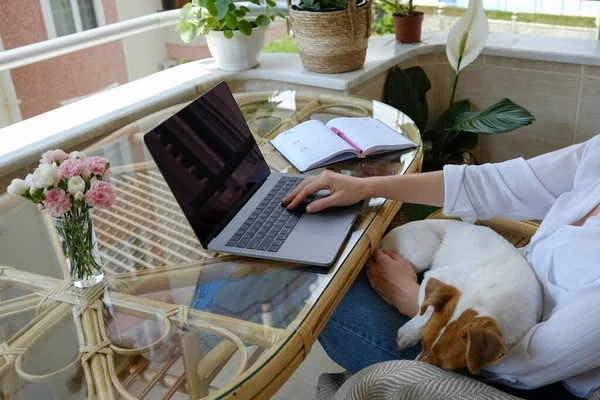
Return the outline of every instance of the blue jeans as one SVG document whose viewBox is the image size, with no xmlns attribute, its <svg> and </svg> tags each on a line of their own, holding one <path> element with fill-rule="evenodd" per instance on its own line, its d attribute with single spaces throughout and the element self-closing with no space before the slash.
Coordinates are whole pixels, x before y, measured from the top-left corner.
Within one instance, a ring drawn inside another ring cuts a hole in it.
<svg viewBox="0 0 600 400">
<path fill-rule="evenodd" d="M 421 350 L 421 344 L 398 352 L 395 339 L 399 328 L 407 322 L 409 318 L 401 314 L 393 307 L 388 304 L 372 289 L 363 269 L 350 289 L 340 303 L 319 337 L 319 341 L 331 359 L 350 372 L 354 373 L 370 365 L 384 361 L 402 359 L 415 359 Z M 496 388 L 524 399 L 539 400 L 555 400 L 578 399 L 564 388 L 562 384 L 557 383 L 534 390 L 525 390 L 494 384 Z"/>
<path fill-rule="evenodd" d="M 372 288 L 363 269 L 359 274 L 349 291 L 343 298 L 318 339 L 325 350 L 332 360 L 354 374 L 367 366 L 384 361 L 402 359 L 415 359 L 422 349 L 420 344 L 402 351 L 398 351 L 395 339 L 399 328 L 411 319 L 399 313 L 397 309 L 385 302 Z"/>
</svg>

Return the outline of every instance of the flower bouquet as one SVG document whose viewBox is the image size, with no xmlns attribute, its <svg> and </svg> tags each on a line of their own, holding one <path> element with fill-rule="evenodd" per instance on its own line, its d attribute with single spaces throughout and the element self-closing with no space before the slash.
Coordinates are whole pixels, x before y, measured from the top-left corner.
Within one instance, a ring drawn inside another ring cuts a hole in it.
<svg viewBox="0 0 600 400">
<path fill-rule="evenodd" d="M 73 283 L 76 287 L 90 287 L 104 279 L 91 214 L 91 208 L 102 209 L 109 208 L 115 201 L 116 195 L 112 186 L 106 181 L 111 173 L 110 162 L 102 157 L 87 157 L 83 152 L 73 152 L 68 154 L 62 150 L 52 150 L 44 153 L 37 168 L 23 180 L 15 178 L 6 190 L 11 194 L 21 196 L 31 201 L 52 217 L 59 237 Z"/>
</svg>

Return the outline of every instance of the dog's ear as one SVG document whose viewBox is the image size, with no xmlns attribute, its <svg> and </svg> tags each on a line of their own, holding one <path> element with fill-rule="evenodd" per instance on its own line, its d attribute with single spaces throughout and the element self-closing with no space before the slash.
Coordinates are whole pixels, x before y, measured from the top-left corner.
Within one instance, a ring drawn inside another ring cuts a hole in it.
<svg viewBox="0 0 600 400">
<path fill-rule="evenodd" d="M 473 327 L 467 331 L 466 336 L 462 338 L 467 341 L 467 363 L 469 370 L 472 374 L 478 374 L 484 367 L 496 364 L 507 354 L 507 350 L 503 343 L 500 331 L 495 322 L 491 321 L 487 321 L 482 325 Z"/>
<path fill-rule="evenodd" d="M 439 312 L 443 307 L 457 292 L 455 288 L 442 282 L 435 278 L 432 277 L 428 279 L 425 289 L 425 297 L 420 309 L 420 315 L 424 314 L 429 306 L 433 306 L 435 311 Z"/>
</svg>

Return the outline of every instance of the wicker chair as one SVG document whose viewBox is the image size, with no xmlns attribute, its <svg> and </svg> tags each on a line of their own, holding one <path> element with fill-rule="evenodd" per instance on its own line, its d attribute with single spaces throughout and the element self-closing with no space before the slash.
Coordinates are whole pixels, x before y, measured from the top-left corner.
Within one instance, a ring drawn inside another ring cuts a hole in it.
<svg viewBox="0 0 600 400">
<path fill-rule="evenodd" d="M 488 226 L 498 233 L 517 248 L 526 246 L 539 227 L 539 224 L 529 221 L 513 221 L 502 218 L 495 218 L 490 220 L 482 220 L 477 222 L 478 225 Z M 453 219 L 458 220 L 458 218 L 452 218 L 444 216 L 440 210 L 430 215 L 427 219 Z"/>
</svg>

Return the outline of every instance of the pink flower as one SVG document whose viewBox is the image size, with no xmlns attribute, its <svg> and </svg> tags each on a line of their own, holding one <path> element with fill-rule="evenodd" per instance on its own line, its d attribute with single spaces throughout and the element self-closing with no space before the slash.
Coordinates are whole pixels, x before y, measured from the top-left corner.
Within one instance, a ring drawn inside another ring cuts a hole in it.
<svg viewBox="0 0 600 400">
<path fill-rule="evenodd" d="M 71 209 L 71 204 L 70 199 L 63 189 L 56 188 L 46 192 L 45 199 L 42 203 L 44 208 L 51 216 L 56 217 L 60 217 Z"/>
<path fill-rule="evenodd" d="M 59 178 L 66 178 L 67 180 L 73 177 L 81 175 L 85 169 L 85 165 L 83 161 L 76 159 L 72 160 L 64 160 L 59 167 L 59 173 L 58 171 Z"/>
<path fill-rule="evenodd" d="M 54 150 L 49 150 L 42 154 L 40 161 L 41 164 L 51 164 L 55 161 L 58 165 L 59 164 L 64 160 L 69 158 L 68 154 L 62 150 L 58 149 Z"/>
<path fill-rule="evenodd" d="M 85 168 L 92 174 L 100 176 L 104 175 L 104 179 L 106 179 L 110 176 L 110 172 L 111 172 L 110 168 L 105 172 L 106 165 L 110 162 L 106 158 L 98 156 L 95 156 L 86 158 L 83 162 L 85 164 Z"/>
<path fill-rule="evenodd" d="M 109 183 L 102 181 L 95 180 L 97 181 L 93 181 L 89 190 L 85 195 L 86 204 L 94 208 L 102 209 L 111 207 L 114 202 L 116 198 L 116 194 L 113 188 Z"/>
</svg>

